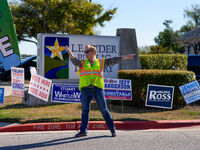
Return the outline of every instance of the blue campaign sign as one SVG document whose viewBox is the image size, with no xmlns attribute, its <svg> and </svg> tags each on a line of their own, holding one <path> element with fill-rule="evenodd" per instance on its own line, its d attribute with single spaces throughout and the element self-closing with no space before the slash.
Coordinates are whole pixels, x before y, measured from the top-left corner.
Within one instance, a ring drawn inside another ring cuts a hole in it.
<svg viewBox="0 0 200 150">
<path fill-rule="evenodd" d="M 105 93 L 105 97 L 106 99 L 115 100 L 132 100 L 132 91 L 131 80 L 117 79 L 112 79 L 106 78 L 105 80 L 104 78 Z M 79 84 L 70 84 L 54 83 L 52 86 L 51 102 L 70 103 L 81 103 L 81 93 L 78 89 Z"/>
<path fill-rule="evenodd" d="M 131 80 L 123 79 L 117 79 L 105 78 L 104 81 L 105 93 L 105 97 L 106 99 L 119 100 L 132 100 L 132 91 Z"/>
<path fill-rule="evenodd" d="M 145 107 L 146 106 L 162 108 L 172 109 L 173 99 L 174 91 L 174 87 L 172 86 L 168 86 L 158 85 L 148 84 L 147 94 L 146 101 Z"/>
<path fill-rule="evenodd" d="M 0 88 L 0 104 L 1 106 L 4 102 L 4 88 Z"/>
<path fill-rule="evenodd" d="M 179 88 L 187 104 L 189 104 L 196 101 L 200 100 L 200 88 L 199 84 L 197 80 L 194 81 L 189 83 L 181 86 Z"/>
<path fill-rule="evenodd" d="M 69 103 L 80 103 L 81 101 L 81 94 L 79 90 L 78 89 L 78 85 L 74 84 L 66 84 L 54 83 L 52 87 L 52 95 L 51 100 L 52 102 Z"/>
</svg>

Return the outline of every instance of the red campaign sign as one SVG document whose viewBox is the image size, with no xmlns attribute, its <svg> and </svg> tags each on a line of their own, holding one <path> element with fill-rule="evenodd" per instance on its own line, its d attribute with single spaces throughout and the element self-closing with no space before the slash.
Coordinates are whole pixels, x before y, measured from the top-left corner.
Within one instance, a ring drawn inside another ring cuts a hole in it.
<svg viewBox="0 0 200 150">
<path fill-rule="evenodd" d="M 50 89 L 51 87 L 52 81 L 39 75 L 35 74 L 34 73 L 31 77 L 30 86 L 29 84 L 29 89 L 28 93 L 32 95 L 45 101 L 48 101 Z"/>
</svg>

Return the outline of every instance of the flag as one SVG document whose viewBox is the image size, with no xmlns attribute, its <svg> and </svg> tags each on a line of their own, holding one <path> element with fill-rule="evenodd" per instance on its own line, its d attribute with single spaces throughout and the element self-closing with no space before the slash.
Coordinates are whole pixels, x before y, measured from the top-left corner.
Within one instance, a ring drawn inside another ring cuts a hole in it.
<svg viewBox="0 0 200 150">
<path fill-rule="evenodd" d="M 9 70 L 12 68 L 10 67 L 15 67 L 19 65 L 20 63 L 20 55 L 16 33 L 11 13 L 7 0 L 0 0 L 0 62 L 2 63 L 5 70 Z"/>
</svg>

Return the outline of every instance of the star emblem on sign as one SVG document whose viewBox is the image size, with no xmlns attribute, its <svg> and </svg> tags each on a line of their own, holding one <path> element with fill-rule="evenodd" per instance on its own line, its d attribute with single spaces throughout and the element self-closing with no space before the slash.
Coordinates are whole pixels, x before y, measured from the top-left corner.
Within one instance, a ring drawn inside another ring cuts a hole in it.
<svg viewBox="0 0 200 150">
<path fill-rule="evenodd" d="M 46 46 L 46 48 L 47 48 L 52 52 L 50 57 L 53 58 L 57 56 L 59 59 L 63 60 L 62 51 L 64 51 L 64 48 L 63 47 L 59 45 L 59 44 L 57 37 L 56 40 L 54 44 L 54 46 Z"/>
</svg>

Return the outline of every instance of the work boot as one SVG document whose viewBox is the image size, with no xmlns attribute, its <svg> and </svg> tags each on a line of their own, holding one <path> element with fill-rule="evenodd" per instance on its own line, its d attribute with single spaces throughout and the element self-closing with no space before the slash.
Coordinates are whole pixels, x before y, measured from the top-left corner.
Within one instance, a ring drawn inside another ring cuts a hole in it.
<svg viewBox="0 0 200 150">
<path fill-rule="evenodd" d="M 75 137 L 80 137 L 87 136 L 87 133 L 85 132 L 80 132 L 76 134 Z"/>
<path fill-rule="evenodd" d="M 114 129 L 112 132 L 111 130 L 111 135 L 112 137 L 116 137 L 116 133 Z"/>
</svg>

